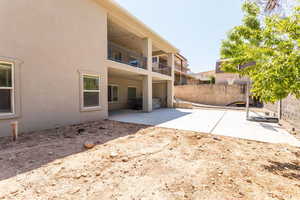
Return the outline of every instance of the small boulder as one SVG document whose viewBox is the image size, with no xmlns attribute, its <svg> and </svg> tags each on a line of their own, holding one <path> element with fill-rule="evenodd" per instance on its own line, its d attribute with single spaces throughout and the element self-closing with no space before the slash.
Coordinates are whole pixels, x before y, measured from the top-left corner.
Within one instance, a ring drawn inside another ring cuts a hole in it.
<svg viewBox="0 0 300 200">
<path fill-rule="evenodd" d="M 246 182 L 252 184 L 252 180 L 250 179 L 246 179 Z"/>
<path fill-rule="evenodd" d="M 123 157 L 122 160 L 122 162 L 128 162 L 129 160 L 129 158 L 127 157 Z"/>
<path fill-rule="evenodd" d="M 84 147 L 87 149 L 91 149 L 95 147 L 95 144 L 94 143 L 90 141 L 86 141 L 84 144 Z"/>
<path fill-rule="evenodd" d="M 116 152 L 111 152 L 110 157 L 113 158 L 117 157 L 118 155 L 118 153 Z"/>
<path fill-rule="evenodd" d="M 217 137 L 213 137 L 214 140 L 219 141 L 223 141 L 221 139 Z"/>
<path fill-rule="evenodd" d="M 197 135 L 196 138 L 198 139 L 202 139 L 203 136 L 199 135 Z"/>
</svg>

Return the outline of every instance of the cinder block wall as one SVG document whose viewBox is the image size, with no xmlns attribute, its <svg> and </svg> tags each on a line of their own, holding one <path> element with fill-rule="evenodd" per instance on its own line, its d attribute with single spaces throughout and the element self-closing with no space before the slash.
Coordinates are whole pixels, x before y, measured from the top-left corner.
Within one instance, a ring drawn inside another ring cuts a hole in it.
<svg viewBox="0 0 300 200">
<path fill-rule="evenodd" d="M 246 93 L 245 86 L 239 85 L 226 85 L 213 84 L 209 85 L 193 85 L 175 86 L 175 97 L 182 100 L 197 103 L 203 104 L 214 105 L 224 106 L 237 101 L 245 101 L 246 99 Z"/>
<path fill-rule="evenodd" d="M 264 104 L 264 108 L 268 111 L 270 111 L 272 116 L 275 117 L 277 117 L 277 113 L 278 105 L 277 103 L 274 104 L 270 103 L 266 103 L 268 104 Z"/>
<path fill-rule="evenodd" d="M 300 100 L 295 98 L 294 96 L 290 96 L 288 97 L 282 101 L 282 119 L 288 122 L 292 125 L 299 129 L 300 129 Z M 274 104 L 265 104 L 264 108 L 272 112 L 277 116 L 278 108 L 278 104 L 276 103 Z"/>
</svg>

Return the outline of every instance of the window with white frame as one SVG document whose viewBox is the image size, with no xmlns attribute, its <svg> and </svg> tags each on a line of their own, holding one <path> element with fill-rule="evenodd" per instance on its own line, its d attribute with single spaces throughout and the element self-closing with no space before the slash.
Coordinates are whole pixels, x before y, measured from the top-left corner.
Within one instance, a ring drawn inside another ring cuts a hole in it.
<svg viewBox="0 0 300 200">
<path fill-rule="evenodd" d="M 14 91 L 13 64 L 11 63 L 4 62 L 0 61 L 0 115 L 3 114 L 9 114 L 14 113 Z"/>
<path fill-rule="evenodd" d="M 100 77 L 96 75 L 83 75 L 83 79 L 82 77 L 83 83 L 83 108 L 87 108 L 100 107 Z"/>
<path fill-rule="evenodd" d="M 108 88 L 108 102 L 111 103 L 115 103 L 119 101 L 119 87 L 116 85 L 109 85 Z"/>
</svg>

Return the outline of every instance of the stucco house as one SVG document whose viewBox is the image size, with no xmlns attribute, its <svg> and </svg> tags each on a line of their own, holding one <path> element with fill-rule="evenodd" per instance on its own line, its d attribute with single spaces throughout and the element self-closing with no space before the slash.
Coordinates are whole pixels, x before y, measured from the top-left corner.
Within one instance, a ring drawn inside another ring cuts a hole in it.
<svg viewBox="0 0 300 200">
<path fill-rule="evenodd" d="M 200 80 L 192 74 L 190 69 L 189 66 L 188 60 L 181 54 L 179 53 L 175 55 L 175 71 L 174 69 L 175 75 L 174 73 L 175 81 L 174 79 L 175 86 L 178 85 L 196 85 L 200 83 Z"/>
<path fill-rule="evenodd" d="M 109 0 L 32 0 L 22 1 L 0 0 L 0 62 L 0 136 L 10 135 L 11 122 L 18 121 L 20 132 L 25 132 L 90 121 L 104 119 L 108 117 L 110 111 L 127 108 L 130 100 L 135 99 L 141 99 L 142 109 L 146 112 L 152 112 L 153 99 L 159 99 L 162 106 L 173 107 L 174 87 L 174 76 L 175 56 L 180 51 L 113 1 Z"/>
<path fill-rule="evenodd" d="M 212 76 L 213 77 L 215 78 L 215 84 L 221 84 L 225 85 L 229 84 L 230 85 L 234 84 L 239 85 L 246 85 L 249 81 L 247 77 L 242 77 L 239 75 L 235 73 L 231 73 L 225 72 L 221 70 L 221 60 L 216 61 L 216 65 L 215 70 L 212 70 L 198 73 L 194 74 L 193 75 L 201 80 L 201 81 L 209 83 L 209 82 Z"/>
<path fill-rule="evenodd" d="M 228 73 L 221 70 L 221 66 L 222 60 L 218 60 L 216 63 L 215 78 L 216 76 L 216 84 L 233 84 L 242 85 L 246 85 L 249 80 L 247 77 L 243 77 L 237 74 L 233 73 Z"/>
</svg>

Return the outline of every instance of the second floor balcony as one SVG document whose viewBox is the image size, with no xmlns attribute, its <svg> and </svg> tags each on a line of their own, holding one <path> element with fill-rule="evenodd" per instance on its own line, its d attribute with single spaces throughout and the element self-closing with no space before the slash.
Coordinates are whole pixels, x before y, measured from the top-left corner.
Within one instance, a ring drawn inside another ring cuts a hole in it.
<svg viewBox="0 0 300 200">
<path fill-rule="evenodd" d="M 140 70 L 136 70 L 134 71 L 139 71 L 144 74 L 150 72 L 150 71 L 159 73 L 164 75 L 171 76 L 172 70 L 168 61 L 170 53 L 177 49 L 170 48 L 160 41 L 153 42 L 153 38 L 144 37 L 143 33 L 136 32 L 123 24 L 119 21 L 108 15 L 107 32 L 107 39 L 108 43 L 107 50 L 107 59 L 109 60 L 127 65 L 132 70 L 134 70 L 132 67 L 146 70 L 149 72 L 144 72 Z M 115 63 L 117 67 L 117 65 L 126 70 L 126 66 L 122 65 L 122 66 Z M 153 60 L 152 65 L 151 66 L 149 58 Z"/>
<path fill-rule="evenodd" d="M 170 66 L 160 63 L 153 63 L 152 71 L 155 72 L 169 76 L 173 75 L 171 74 L 172 72 L 172 68 Z"/>
<path fill-rule="evenodd" d="M 144 57 L 143 55 L 131 50 L 127 48 L 112 42 L 108 42 L 108 59 L 117 62 L 125 64 L 130 66 L 139 68 L 147 70 L 147 57 Z M 172 68 L 166 64 L 154 62 L 152 67 L 152 71 L 155 72 L 169 76 L 171 76 Z"/>
<path fill-rule="evenodd" d="M 185 74 L 189 73 L 190 70 L 186 67 L 180 65 L 176 63 L 175 64 L 175 70 L 177 70 L 178 72 L 187 73 Z"/>
<path fill-rule="evenodd" d="M 143 55 L 131 50 L 121 46 L 112 42 L 109 42 L 108 45 L 108 59 L 113 61 L 129 65 L 133 67 L 141 68 L 143 69 L 147 69 L 147 57 L 144 57 Z"/>
</svg>

